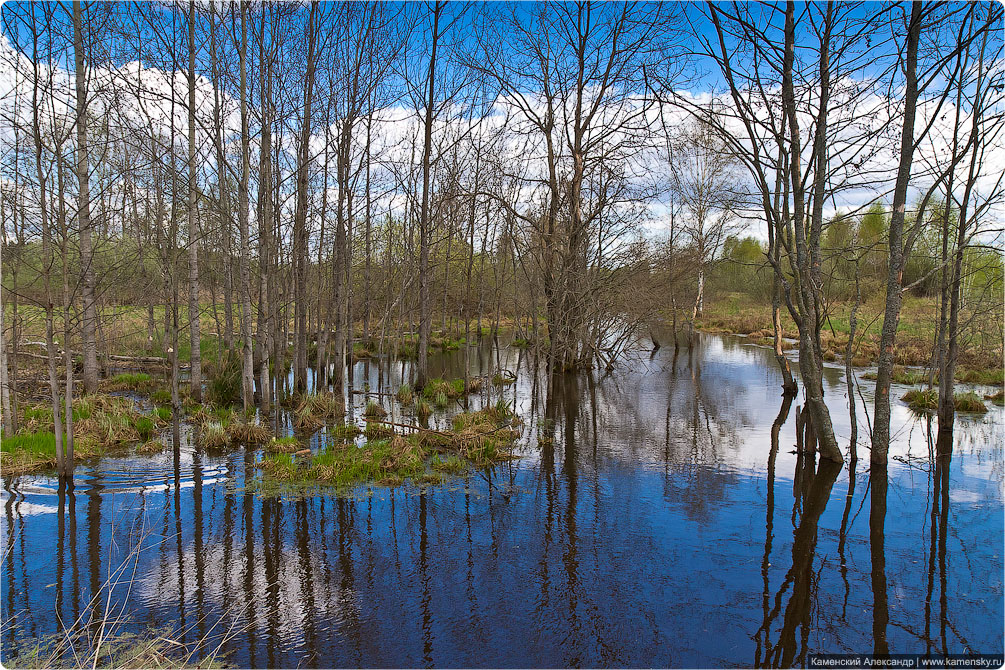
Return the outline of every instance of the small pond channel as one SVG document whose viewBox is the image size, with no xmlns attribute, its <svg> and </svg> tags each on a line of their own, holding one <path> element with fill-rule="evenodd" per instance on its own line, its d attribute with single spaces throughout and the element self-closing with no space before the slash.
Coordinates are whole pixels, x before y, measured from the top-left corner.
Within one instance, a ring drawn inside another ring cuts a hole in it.
<svg viewBox="0 0 1005 670">
<path fill-rule="evenodd" d="M 861 459 L 854 470 L 830 468 L 795 453 L 795 403 L 785 413 L 773 353 L 736 337 L 701 335 L 693 350 L 641 352 L 608 375 L 564 375 L 549 392 L 528 351 L 486 344 L 467 353 L 471 374 L 516 371 L 516 384 L 485 389 L 506 396 L 524 421 L 516 459 L 433 486 L 361 487 L 350 495 L 264 496 L 245 487 L 262 452 L 248 448 L 207 454 L 183 431 L 180 449 L 155 456 L 108 457 L 77 466 L 75 491 L 65 492 L 47 475 L 3 479 L 2 640 L 5 661 L 19 642 L 58 632 L 60 623 L 86 618 L 89 602 L 138 544 L 111 595 L 136 630 L 166 626 L 191 643 L 215 627 L 236 629 L 226 646 L 231 663 L 244 667 L 802 666 L 813 652 L 1003 653 L 1003 409 L 958 417 L 951 458 L 934 459 L 934 423 L 895 401 L 890 465 L 885 476 L 869 472 L 866 419 L 860 408 Z M 352 387 L 394 393 L 409 365 L 355 362 Z M 826 393 L 842 448 L 850 435 L 843 369 L 826 368 Z M 464 350 L 441 355 L 431 363 L 434 375 L 462 376 Z M 354 413 L 359 418 L 366 396 L 355 394 Z M 310 443 L 315 450 L 327 437 L 323 428 Z M 871 381 L 861 387 L 871 407 Z"/>
</svg>

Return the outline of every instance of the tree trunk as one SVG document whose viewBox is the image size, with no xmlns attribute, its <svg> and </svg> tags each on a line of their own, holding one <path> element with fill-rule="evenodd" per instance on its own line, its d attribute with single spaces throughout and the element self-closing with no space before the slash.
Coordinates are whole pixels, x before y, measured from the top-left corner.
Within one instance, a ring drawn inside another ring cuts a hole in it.
<svg viewBox="0 0 1005 670">
<path fill-rule="evenodd" d="M 242 382 L 243 411 L 247 414 L 254 402 L 253 350 L 252 333 L 252 313 L 250 299 L 250 259 L 249 214 L 250 143 L 247 80 L 247 22 L 248 0 L 240 0 L 241 24 L 240 75 L 241 156 L 241 173 L 239 187 L 239 217 L 241 252 L 240 259 L 242 318 L 243 359 Z"/>
<path fill-rule="evenodd" d="M 904 109 L 899 166 L 894 190 L 893 209 L 889 226 L 888 271 L 885 312 L 881 334 L 875 394 L 872 462 L 881 466 L 887 463 L 890 438 L 891 409 L 889 396 L 893 370 L 895 342 L 902 303 L 902 287 L 905 253 L 903 238 L 906 210 L 907 191 L 914 151 L 914 128 L 918 96 L 917 65 L 921 26 L 922 2 L 913 2 L 906 46 L 906 88 L 904 96 Z"/>
<path fill-rule="evenodd" d="M 195 97 L 196 78 L 195 69 L 195 0 L 190 0 L 188 22 L 188 44 L 189 50 L 188 73 L 189 92 L 188 97 L 188 242 L 189 268 L 189 287 L 190 355 L 190 392 L 194 401 L 202 402 L 202 376 L 201 371 L 198 248 L 197 213 L 196 156 L 195 144 L 196 140 Z"/>
<path fill-rule="evenodd" d="M 433 6 L 432 44 L 428 68 L 428 94 L 424 118 L 424 134 L 422 160 L 422 194 L 420 216 L 420 258 L 419 271 L 420 293 L 420 320 L 416 388 L 420 389 L 425 386 L 428 378 L 428 352 L 431 323 L 430 289 L 429 282 L 429 264 L 431 228 L 429 212 L 430 196 L 431 167 L 430 163 L 432 138 L 433 108 L 435 97 L 435 81 L 440 15 L 446 3 L 436 0 Z"/>
<path fill-rule="evenodd" d="M 96 331 L 96 285 L 91 234 L 87 121 L 87 95 L 83 40 L 82 9 L 80 0 L 73 0 L 73 17 L 76 105 L 76 173 L 79 186 L 78 199 L 78 221 L 82 283 L 81 291 L 83 306 L 82 332 L 84 364 L 83 376 L 85 391 L 90 394 L 97 391 L 99 374 L 97 358 Z"/>
</svg>

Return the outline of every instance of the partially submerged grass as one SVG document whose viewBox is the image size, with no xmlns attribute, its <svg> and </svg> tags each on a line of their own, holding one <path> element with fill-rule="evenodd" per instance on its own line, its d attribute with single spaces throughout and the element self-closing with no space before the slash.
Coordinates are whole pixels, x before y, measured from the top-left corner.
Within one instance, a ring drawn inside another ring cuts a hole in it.
<svg viewBox="0 0 1005 670">
<path fill-rule="evenodd" d="M 5 476 L 13 476 L 53 468 L 57 463 L 56 459 L 55 436 L 50 430 L 30 433 L 22 432 L 9 437 L 4 437 L 0 443 L 0 468 Z M 92 442 L 85 439 L 75 439 L 74 448 L 75 459 L 90 458 L 101 453 L 101 448 Z M 63 436 L 64 449 L 66 444 L 66 436 Z"/>
<path fill-rule="evenodd" d="M 186 645 L 170 638 L 178 636 L 166 629 L 149 629 L 141 633 L 123 632 L 116 621 L 100 636 L 92 637 L 81 632 L 61 633 L 34 639 L 9 656 L 5 653 L 4 664 L 8 667 L 23 668 L 27 670 L 41 670 L 49 668 L 98 668 L 121 669 L 204 668 L 209 669 L 226 667 L 219 647 L 213 652 L 201 658 L 196 655 L 205 643 Z"/>
<path fill-rule="evenodd" d="M 294 411 L 294 426 L 299 430 L 312 431 L 317 429 L 329 422 L 341 418 L 344 414 L 344 409 L 341 399 L 332 393 L 310 393 L 302 396 Z"/>
<path fill-rule="evenodd" d="M 364 410 L 364 416 L 368 418 L 382 418 L 387 415 L 387 411 L 377 402 L 372 399 L 368 401 Z"/>
<path fill-rule="evenodd" d="M 100 394 L 78 397 L 73 403 L 74 460 L 93 457 L 113 448 L 120 448 L 149 440 L 161 419 L 158 414 L 147 414 L 139 411 L 130 397 Z M 55 441 L 51 406 L 46 405 L 26 405 L 21 433 L 3 439 L 3 469 L 6 474 L 17 474 L 46 469 L 55 465 Z"/>
<path fill-rule="evenodd" d="M 369 439 L 387 438 L 394 435 L 394 428 L 390 425 L 375 421 L 371 422 L 368 422 L 364 430 L 364 435 Z"/>
<path fill-rule="evenodd" d="M 364 445 L 358 446 L 353 443 L 331 443 L 321 452 L 299 456 L 287 453 L 267 454 L 259 464 L 265 480 L 293 487 L 324 487 L 342 490 L 363 484 L 396 485 L 408 479 L 417 484 L 441 483 L 444 474 L 459 475 L 474 467 L 487 467 L 496 462 L 511 458 L 508 449 L 520 435 L 512 427 L 517 421 L 506 404 L 454 416 L 452 431 L 424 430 L 414 426 L 415 431 L 407 437 L 396 433 L 393 426 L 377 421 L 368 422 L 365 432 L 368 439 Z"/>
<path fill-rule="evenodd" d="M 465 391 L 464 379 L 460 378 L 449 381 L 439 378 L 434 378 L 429 380 L 422 390 L 423 397 L 427 399 L 432 400 L 442 395 L 449 399 L 461 397 Z"/>
<path fill-rule="evenodd" d="M 301 443 L 295 436 L 286 436 L 273 439 L 267 443 L 266 448 L 270 452 L 291 453 L 298 451 L 301 447 Z"/>
<path fill-rule="evenodd" d="M 226 430 L 221 422 L 215 421 L 207 421 L 200 426 L 199 433 L 199 440 L 204 448 L 220 448 L 226 445 L 228 441 Z"/>
<path fill-rule="evenodd" d="M 402 406 L 407 406 L 411 405 L 414 399 L 414 394 L 411 387 L 408 383 L 404 383 L 398 390 L 396 394 L 397 399 Z"/>
<path fill-rule="evenodd" d="M 449 402 L 449 395 L 443 392 L 438 392 L 434 397 L 433 401 L 436 408 L 443 409 L 447 407 Z"/>
<path fill-rule="evenodd" d="M 906 393 L 902 398 L 913 409 L 923 411 L 931 411 L 937 409 L 939 400 L 938 389 L 914 389 Z M 982 397 L 974 392 L 968 391 L 954 394 L 954 409 L 961 412 L 982 413 L 987 412 L 987 408 Z"/>
<path fill-rule="evenodd" d="M 170 406 L 159 406 L 153 409 L 153 414 L 161 421 L 166 422 L 171 421 L 172 417 L 172 410 Z"/>
<path fill-rule="evenodd" d="M 986 413 L 988 410 L 981 396 L 974 392 L 969 391 L 954 394 L 954 406 L 957 411 L 976 413 Z"/>
<path fill-rule="evenodd" d="M 416 415 L 421 419 L 426 419 L 431 415 L 433 411 L 432 407 L 428 401 L 424 399 L 420 399 L 416 406 Z"/>
<path fill-rule="evenodd" d="M 1005 405 L 1005 391 L 999 391 L 992 395 L 985 396 L 989 400 L 994 404 L 1000 406 Z"/>
<path fill-rule="evenodd" d="M 956 380 L 960 382 L 987 385 L 1002 385 L 1005 381 L 1005 369 L 998 367 L 997 368 L 981 370 L 958 370 L 955 376 Z"/>
<path fill-rule="evenodd" d="M 497 386 L 507 385 L 515 383 L 516 377 L 507 371 L 503 371 L 495 374 L 492 378 L 492 383 Z"/>
<path fill-rule="evenodd" d="M 269 428 L 260 424 L 251 422 L 232 422 L 226 429 L 226 433 L 231 442 L 249 445 L 258 445 L 268 443 L 272 437 L 272 433 Z"/>
<path fill-rule="evenodd" d="M 902 398 L 912 409 L 925 411 L 938 409 L 938 389 L 932 389 L 913 389 L 904 394 Z"/>
<path fill-rule="evenodd" d="M 350 423 L 341 423 L 329 429 L 329 434 L 335 439 L 344 440 L 353 438 L 360 434 L 361 431 L 357 425 Z"/>
<path fill-rule="evenodd" d="M 136 454 L 149 455 L 159 453 L 167 447 L 163 443 L 157 440 L 150 440 L 138 446 L 136 450 Z"/>
</svg>

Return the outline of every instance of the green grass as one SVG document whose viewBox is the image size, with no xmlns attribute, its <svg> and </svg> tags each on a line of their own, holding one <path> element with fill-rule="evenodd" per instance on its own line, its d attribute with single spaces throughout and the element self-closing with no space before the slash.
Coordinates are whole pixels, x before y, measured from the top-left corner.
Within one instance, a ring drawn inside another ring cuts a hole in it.
<svg viewBox="0 0 1005 670">
<path fill-rule="evenodd" d="M 294 436 L 288 436 L 284 437 L 273 438 L 266 446 L 266 450 L 274 452 L 291 453 L 299 450 L 301 446 L 301 442 Z"/>
<path fill-rule="evenodd" d="M 344 423 L 331 427 L 329 430 L 329 434 L 335 439 L 344 440 L 353 438 L 360 434 L 361 431 L 357 425 L 350 423 Z"/>
<path fill-rule="evenodd" d="M 152 402 L 159 405 L 166 405 L 171 403 L 172 399 L 170 390 L 164 389 L 159 389 L 150 393 L 149 397 Z"/>
<path fill-rule="evenodd" d="M 974 392 L 970 391 L 969 392 L 957 393 L 954 396 L 954 406 L 957 411 L 973 413 L 986 413 L 988 410 L 981 396 Z"/>
<path fill-rule="evenodd" d="M 225 446 L 228 442 L 226 431 L 222 423 L 215 421 L 208 421 L 201 426 L 199 433 L 200 440 L 203 446 L 207 448 L 219 448 Z"/>
<path fill-rule="evenodd" d="M 939 400 L 938 389 L 914 389 L 906 393 L 902 398 L 913 409 L 923 411 L 931 411 L 937 409 Z M 968 391 L 954 394 L 954 408 L 958 411 L 972 413 L 987 413 L 987 408 L 982 397 L 974 392 Z"/>
<path fill-rule="evenodd" d="M 392 426 L 378 422 L 368 422 L 364 430 L 364 435 L 369 439 L 387 438 L 394 435 L 394 430 Z"/>
<path fill-rule="evenodd" d="M 112 384 L 127 386 L 138 386 L 151 381 L 151 376 L 146 373 L 122 373 L 109 378 L 107 381 Z"/>
<path fill-rule="evenodd" d="M 438 392 L 435 396 L 433 400 L 435 407 L 439 409 L 445 409 L 448 405 L 449 399 L 447 394 L 443 392 Z"/>
<path fill-rule="evenodd" d="M 1000 391 L 995 394 L 987 396 L 987 399 L 991 401 L 995 405 L 1001 406 L 1005 405 L 1005 391 Z"/>
<path fill-rule="evenodd" d="M 459 378 L 448 381 L 442 378 L 434 378 L 429 380 L 422 390 L 422 396 L 428 400 L 432 400 L 436 398 L 441 394 L 450 399 L 460 397 L 464 394 L 465 388 L 463 379 Z"/>
<path fill-rule="evenodd" d="M 368 401 L 363 414 L 368 418 L 382 418 L 387 415 L 387 411 L 377 402 L 372 399 Z"/>
<path fill-rule="evenodd" d="M 424 419 L 429 417 L 433 411 L 432 407 L 428 401 L 424 399 L 420 399 L 416 406 L 416 415 L 420 418 Z"/>
<path fill-rule="evenodd" d="M 902 398 L 912 409 L 925 411 L 930 410 L 935 410 L 938 406 L 938 389 L 913 389 L 904 394 Z"/>
<path fill-rule="evenodd" d="M 0 443 L 0 452 L 11 454 L 17 451 L 22 451 L 35 456 L 55 458 L 55 437 L 53 432 L 39 432 L 37 433 L 21 433 L 8 437 L 4 437 Z"/>
<path fill-rule="evenodd" d="M 170 421 L 172 418 L 172 411 L 171 407 L 167 406 L 159 406 L 153 409 L 153 413 L 160 420 L 166 422 Z"/>
<path fill-rule="evenodd" d="M 407 383 L 401 385 L 396 393 L 396 398 L 402 406 L 407 406 L 411 405 L 414 399 L 414 394 L 411 386 Z"/>
<path fill-rule="evenodd" d="M 292 490 L 323 488 L 343 490 L 365 484 L 396 485 L 409 479 L 417 485 L 441 483 L 445 475 L 459 475 L 474 467 L 487 467 L 497 461 L 512 458 L 507 451 L 520 434 L 507 426 L 513 419 L 508 409 L 501 411 L 491 407 L 480 411 L 461 414 L 454 418 L 454 432 L 422 431 L 405 437 L 394 433 L 393 427 L 377 422 L 368 423 L 366 430 L 367 440 L 364 445 L 346 444 L 331 444 L 319 453 L 297 457 L 286 453 L 266 455 L 259 463 L 264 485 L 286 487 Z"/>
<path fill-rule="evenodd" d="M 137 418 L 134 422 L 134 426 L 141 440 L 146 441 L 150 438 L 154 428 L 154 420 L 146 416 Z"/>
</svg>

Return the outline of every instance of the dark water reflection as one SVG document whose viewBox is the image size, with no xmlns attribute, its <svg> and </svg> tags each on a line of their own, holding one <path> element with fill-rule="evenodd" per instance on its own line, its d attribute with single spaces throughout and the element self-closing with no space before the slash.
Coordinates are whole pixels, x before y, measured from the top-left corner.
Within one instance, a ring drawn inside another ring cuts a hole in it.
<svg viewBox="0 0 1005 670">
<path fill-rule="evenodd" d="M 567 376 L 549 383 L 532 372 L 532 354 L 514 349 L 471 349 L 469 367 L 478 375 L 502 367 L 519 372 L 518 383 L 500 390 L 526 420 L 521 459 L 435 487 L 362 490 L 350 497 L 263 497 L 243 489 L 244 478 L 255 475 L 256 450 L 207 454 L 183 431 L 179 448 L 154 457 L 106 458 L 78 469 L 77 488 L 68 492 L 45 476 L 4 480 L 2 640 L 5 659 L 17 640 L 52 633 L 110 602 L 130 616 L 135 627 L 172 625 L 190 642 L 235 626 L 238 634 L 226 645 L 237 665 L 259 667 L 400 666 L 801 666 L 812 652 L 1003 652 L 1003 412 L 996 408 L 983 418 L 960 418 L 952 445 L 936 439 L 932 426 L 903 407 L 895 408 L 895 443 L 888 472 L 870 472 L 867 459 L 850 470 L 794 452 L 796 403 L 782 401 L 771 353 L 731 338 L 704 336 L 695 351 L 644 356 L 607 376 Z M 354 367 L 354 389 L 395 390 L 409 366 L 360 363 Z M 841 369 L 827 369 L 827 391 L 840 441 L 850 435 Z M 448 376 L 460 376 L 466 356 L 458 351 L 435 362 Z M 366 396 L 352 395 L 358 413 Z"/>
</svg>

